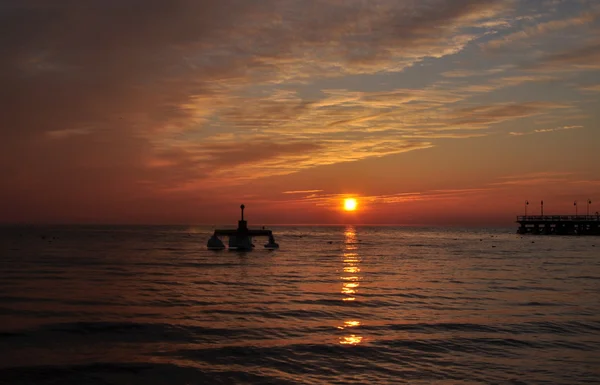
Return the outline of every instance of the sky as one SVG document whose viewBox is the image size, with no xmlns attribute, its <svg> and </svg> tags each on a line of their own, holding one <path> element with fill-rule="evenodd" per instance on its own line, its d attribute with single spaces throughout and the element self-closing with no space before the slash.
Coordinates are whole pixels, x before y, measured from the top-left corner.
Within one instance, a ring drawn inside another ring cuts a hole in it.
<svg viewBox="0 0 600 385">
<path fill-rule="evenodd" d="M 544 199 L 544 214 L 581 214 L 600 211 L 600 2 L 593 0 L 168 0 L 0 0 L 0 223 L 235 224 L 243 202 L 249 224 L 375 224 L 477 226 L 512 226 L 518 214 L 539 214 Z M 343 212 L 342 200 L 354 196 L 359 204 L 355 212 Z"/>
</svg>

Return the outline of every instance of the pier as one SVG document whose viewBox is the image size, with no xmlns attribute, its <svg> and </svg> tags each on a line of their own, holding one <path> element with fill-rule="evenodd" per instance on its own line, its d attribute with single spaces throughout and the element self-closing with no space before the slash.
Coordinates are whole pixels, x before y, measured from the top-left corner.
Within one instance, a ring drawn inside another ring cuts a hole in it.
<svg viewBox="0 0 600 385">
<path fill-rule="evenodd" d="M 555 235 L 600 235 L 600 215 L 541 215 L 537 216 L 533 215 L 517 216 L 517 222 L 520 226 L 517 231 L 518 234 Z"/>
</svg>

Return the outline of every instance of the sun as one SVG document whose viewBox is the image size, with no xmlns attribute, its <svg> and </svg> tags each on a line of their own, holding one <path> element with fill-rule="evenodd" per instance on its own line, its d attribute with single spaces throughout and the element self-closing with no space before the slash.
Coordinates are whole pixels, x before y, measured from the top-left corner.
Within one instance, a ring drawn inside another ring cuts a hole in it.
<svg viewBox="0 0 600 385">
<path fill-rule="evenodd" d="M 357 202 L 356 199 L 352 198 L 348 198 L 344 200 L 344 210 L 347 211 L 352 211 L 356 210 L 357 206 Z"/>
</svg>

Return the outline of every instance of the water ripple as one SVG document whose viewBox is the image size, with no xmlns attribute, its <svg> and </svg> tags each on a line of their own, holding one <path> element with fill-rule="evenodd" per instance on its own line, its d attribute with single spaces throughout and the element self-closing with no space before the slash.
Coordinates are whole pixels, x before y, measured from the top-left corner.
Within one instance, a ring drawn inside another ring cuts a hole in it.
<svg viewBox="0 0 600 385">
<path fill-rule="evenodd" d="M 510 230 L 423 229 L 351 226 L 347 227 L 276 227 L 280 251 L 255 250 L 251 253 L 209 252 L 203 246 L 212 229 L 188 227 L 59 227 L 12 229 L 0 234 L 0 276 L 0 350 L 8 353 L 0 363 L 0 383 L 21 384 L 235 384 L 496 383 L 519 384 L 557 384 L 600 383 L 600 265 L 588 238 L 539 237 L 534 244 Z"/>
</svg>

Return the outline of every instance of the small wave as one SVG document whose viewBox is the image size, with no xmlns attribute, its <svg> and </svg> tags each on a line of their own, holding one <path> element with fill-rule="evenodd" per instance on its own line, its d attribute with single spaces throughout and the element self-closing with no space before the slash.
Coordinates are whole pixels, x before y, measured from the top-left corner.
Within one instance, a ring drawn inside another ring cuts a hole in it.
<svg viewBox="0 0 600 385">
<path fill-rule="evenodd" d="M 79 365 L 31 366 L 4 369 L 0 369 L 0 383 L 17 385 L 22 384 L 46 384 L 77 385 L 84 384 L 88 385 L 127 384 L 199 384 L 266 383 L 276 383 L 285 385 L 294 383 L 283 378 L 263 374 L 224 368 L 220 371 L 217 367 L 207 371 L 185 365 L 179 365 L 167 363 L 133 362 L 102 362 Z"/>
<path fill-rule="evenodd" d="M 174 341 L 188 341 L 193 340 L 194 334 L 182 327 L 165 324 L 134 323 L 120 322 L 75 322 L 71 323 L 47 324 L 33 329 L 27 329 L 15 331 L 15 338 L 22 338 L 31 341 L 61 341 L 65 339 L 64 335 L 70 335 L 75 338 L 81 337 L 83 342 L 88 343 L 92 343 L 99 340 L 104 341 L 110 340 L 115 341 L 135 341 L 139 342 Z"/>
<path fill-rule="evenodd" d="M 391 330 L 414 331 L 424 332 L 439 331 L 445 332 L 454 331 L 495 333 L 504 331 L 499 326 L 490 326 L 481 324 L 465 323 L 417 323 L 415 324 L 400 324 L 386 325 Z"/>
<path fill-rule="evenodd" d="M 21 337 L 25 335 L 23 333 L 13 332 L 0 332 L 0 339 L 5 338 L 17 337 Z"/>
<path fill-rule="evenodd" d="M 516 303 L 517 306 L 534 307 L 548 307 L 559 306 L 563 306 L 563 304 L 557 303 L 546 302 L 530 301 L 531 302 Z"/>
<path fill-rule="evenodd" d="M 584 322 L 580 321 L 562 322 L 539 321 L 537 322 L 528 322 L 517 324 L 513 324 L 509 325 L 510 331 L 518 333 L 531 333 L 535 334 L 542 333 L 546 333 L 556 335 L 563 335 L 587 333 L 597 333 L 600 329 L 600 322 Z"/>
<path fill-rule="evenodd" d="M 40 297 L 33 297 L 13 296 L 0 296 L 0 303 L 19 303 L 40 302 L 57 303 L 62 301 L 54 298 Z"/>
<path fill-rule="evenodd" d="M 574 276 L 569 278 L 575 279 L 579 279 L 594 280 L 600 280 L 600 276 L 590 276 L 585 275 L 581 276 Z"/>
<path fill-rule="evenodd" d="M 315 305 L 321 305 L 341 307 L 364 308 L 379 308 L 388 307 L 394 304 L 390 302 L 378 300 L 360 301 L 347 301 L 341 300 L 345 297 L 341 297 L 338 299 L 331 299 L 301 300 L 297 300 L 291 301 L 298 304 Z"/>
</svg>

